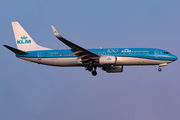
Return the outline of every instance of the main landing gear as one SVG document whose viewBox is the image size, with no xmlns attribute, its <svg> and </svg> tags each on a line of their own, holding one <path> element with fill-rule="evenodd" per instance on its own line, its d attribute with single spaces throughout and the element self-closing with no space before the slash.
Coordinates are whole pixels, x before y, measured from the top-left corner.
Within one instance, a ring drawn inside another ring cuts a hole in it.
<svg viewBox="0 0 180 120">
<path fill-rule="evenodd" d="M 95 69 L 93 72 L 92 70 L 92 75 L 95 76 L 97 75 L 97 73 Z"/>
<path fill-rule="evenodd" d="M 93 69 L 93 67 L 92 66 L 88 66 L 87 69 L 88 71 L 92 71 Z"/>
<path fill-rule="evenodd" d="M 163 70 L 159 67 L 158 70 L 160 72 Z"/>
<path fill-rule="evenodd" d="M 87 69 L 89 71 L 90 71 L 94 77 L 95 76 L 97 75 L 96 69 L 98 68 L 94 66 L 95 67 L 91 66 L 88 66 Z M 94 67 L 94 71 L 93 69 Z M 91 71 L 92 71 L 93 72 L 91 72 Z"/>
</svg>

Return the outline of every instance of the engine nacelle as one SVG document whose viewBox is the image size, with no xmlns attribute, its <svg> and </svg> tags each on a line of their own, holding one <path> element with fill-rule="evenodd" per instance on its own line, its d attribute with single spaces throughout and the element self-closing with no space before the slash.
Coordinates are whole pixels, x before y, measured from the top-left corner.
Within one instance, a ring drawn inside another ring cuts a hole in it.
<svg viewBox="0 0 180 120">
<path fill-rule="evenodd" d="M 123 66 L 114 66 L 110 67 L 103 67 L 103 70 L 109 73 L 123 72 Z"/>
<path fill-rule="evenodd" d="M 107 64 L 111 65 L 115 65 L 116 63 L 116 57 L 114 56 L 101 56 L 99 59 L 99 64 L 102 65 L 107 65 Z"/>
</svg>

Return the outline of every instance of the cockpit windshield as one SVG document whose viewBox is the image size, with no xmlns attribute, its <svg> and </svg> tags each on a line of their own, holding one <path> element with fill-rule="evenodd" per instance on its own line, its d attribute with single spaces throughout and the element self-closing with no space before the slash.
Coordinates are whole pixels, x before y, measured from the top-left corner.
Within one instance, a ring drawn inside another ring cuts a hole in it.
<svg viewBox="0 0 180 120">
<path fill-rule="evenodd" d="M 162 52 L 165 54 L 171 54 L 168 52 Z"/>
</svg>

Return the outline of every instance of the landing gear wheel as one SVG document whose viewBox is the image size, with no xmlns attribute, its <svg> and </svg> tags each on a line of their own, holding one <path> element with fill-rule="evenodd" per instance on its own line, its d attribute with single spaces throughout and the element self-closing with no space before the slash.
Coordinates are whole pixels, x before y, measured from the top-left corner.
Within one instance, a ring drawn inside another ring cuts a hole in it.
<svg viewBox="0 0 180 120">
<path fill-rule="evenodd" d="M 163 70 L 160 68 L 158 68 L 158 71 L 161 72 Z"/>
<path fill-rule="evenodd" d="M 88 69 L 88 71 L 92 71 L 93 69 L 94 68 L 90 66 L 86 69 Z"/>
<path fill-rule="evenodd" d="M 97 75 L 97 72 L 96 71 L 92 71 L 92 75 L 95 76 Z"/>
</svg>

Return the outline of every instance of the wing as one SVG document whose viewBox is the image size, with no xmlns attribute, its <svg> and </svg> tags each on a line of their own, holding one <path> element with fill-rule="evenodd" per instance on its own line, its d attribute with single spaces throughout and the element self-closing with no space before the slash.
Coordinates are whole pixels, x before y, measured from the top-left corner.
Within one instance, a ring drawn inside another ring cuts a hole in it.
<svg viewBox="0 0 180 120">
<path fill-rule="evenodd" d="M 71 48 L 71 51 L 74 53 L 71 55 L 75 55 L 79 58 L 76 59 L 83 59 L 81 60 L 83 63 L 87 63 L 89 64 L 93 63 L 98 60 L 100 56 L 92 52 L 77 45 L 67 40 L 61 36 L 60 35 L 53 25 L 52 26 L 52 27 L 55 37 Z"/>
</svg>

